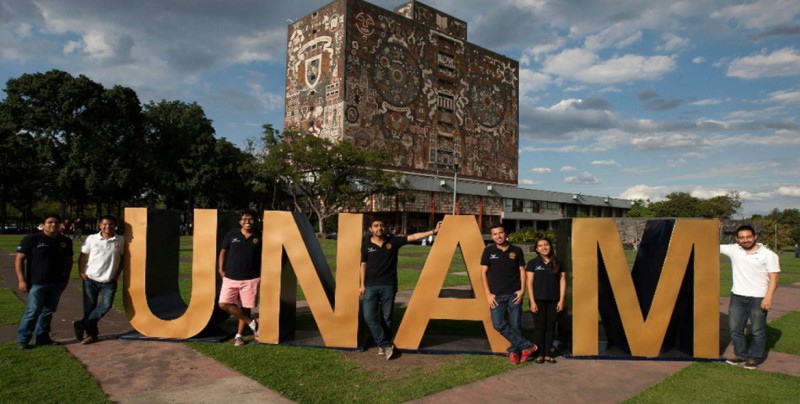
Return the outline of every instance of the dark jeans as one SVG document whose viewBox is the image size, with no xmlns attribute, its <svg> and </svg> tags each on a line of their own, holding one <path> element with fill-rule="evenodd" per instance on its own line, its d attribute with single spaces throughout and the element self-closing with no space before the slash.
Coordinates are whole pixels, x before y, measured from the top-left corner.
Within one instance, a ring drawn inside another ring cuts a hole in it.
<svg viewBox="0 0 800 404">
<path fill-rule="evenodd" d="M 392 318 L 394 302 L 397 288 L 392 285 L 376 285 L 374 286 L 366 286 L 363 301 L 363 313 L 364 319 L 377 345 L 382 348 L 388 348 L 392 343 L 393 338 L 392 331 Z"/>
<path fill-rule="evenodd" d="M 100 319 L 108 312 L 112 305 L 117 287 L 117 282 L 101 283 L 90 279 L 83 281 L 83 300 L 84 316 L 81 322 L 88 336 L 97 338 L 99 333 L 97 325 Z"/>
<path fill-rule="evenodd" d="M 731 294 L 730 298 L 729 313 L 729 320 L 730 336 L 734 346 L 734 352 L 737 357 L 744 359 L 753 359 L 760 362 L 763 358 L 766 344 L 766 336 L 767 312 L 761 309 L 761 305 L 763 298 L 757 297 L 750 297 Z M 749 351 L 748 353 L 744 331 L 749 317 L 752 327 L 752 332 Z"/>
<path fill-rule="evenodd" d="M 534 324 L 533 341 L 539 348 L 539 356 L 549 356 L 550 350 L 553 344 L 557 315 L 557 307 L 558 301 L 554 300 L 537 300 L 535 302 L 538 308 L 538 312 L 533 314 Z"/>
<path fill-rule="evenodd" d="M 57 284 L 35 285 L 29 285 L 28 295 L 25 308 L 18 331 L 17 343 L 27 344 L 31 339 L 34 334 L 37 344 L 50 342 L 49 333 L 53 314 L 56 310 L 62 292 L 66 285 L 62 283 Z"/>
<path fill-rule="evenodd" d="M 497 303 L 496 307 L 490 309 L 493 328 L 506 338 L 511 344 L 508 350 L 509 353 L 515 352 L 518 353 L 524 350 L 531 348 L 532 344 L 522 335 L 521 324 L 522 309 L 521 304 L 516 304 L 512 301 L 517 297 L 513 294 L 496 295 L 495 299 Z M 506 321 L 506 314 L 508 314 L 508 321 Z"/>
</svg>

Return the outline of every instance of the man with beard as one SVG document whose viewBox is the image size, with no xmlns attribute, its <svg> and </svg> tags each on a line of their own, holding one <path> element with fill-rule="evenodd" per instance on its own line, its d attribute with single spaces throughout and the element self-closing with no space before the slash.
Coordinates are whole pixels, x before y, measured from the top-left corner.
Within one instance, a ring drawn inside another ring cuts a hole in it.
<svg viewBox="0 0 800 404">
<path fill-rule="evenodd" d="M 772 301 L 778 282 L 780 269 L 778 256 L 757 241 L 754 229 L 748 225 L 742 225 L 736 229 L 736 244 L 720 245 L 720 252 L 731 259 L 733 279 L 729 309 L 729 322 L 730 334 L 734 347 L 735 357 L 725 360 L 729 364 L 743 367 L 754 371 L 763 358 L 766 342 L 766 333 L 767 315 L 772 306 Z M 744 331 L 749 318 L 752 326 L 752 332 L 749 350 L 747 346 Z"/>
</svg>

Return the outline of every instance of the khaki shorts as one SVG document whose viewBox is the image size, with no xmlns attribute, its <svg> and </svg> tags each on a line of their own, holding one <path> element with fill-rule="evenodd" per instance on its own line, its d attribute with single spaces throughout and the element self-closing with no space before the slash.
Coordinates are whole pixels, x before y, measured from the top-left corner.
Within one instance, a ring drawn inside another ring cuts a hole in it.
<svg viewBox="0 0 800 404">
<path fill-rule="evenodd" d="M 233 280 L 223 276 L 222 286 L 220 292 L 219 303 L 226 303 L 239 305 L 244 308 L 254 308 L 259 288 L 260 278 L 248 280 Z"/>
</svg>

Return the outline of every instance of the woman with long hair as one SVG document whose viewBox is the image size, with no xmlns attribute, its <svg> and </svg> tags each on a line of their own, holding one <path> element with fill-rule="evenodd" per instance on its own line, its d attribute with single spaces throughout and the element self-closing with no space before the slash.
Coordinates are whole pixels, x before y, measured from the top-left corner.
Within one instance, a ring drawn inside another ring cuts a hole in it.
<svg viewBox="0 0 800 404">
<path fill-rule="evenodd" d="M 555 331 L 557 313 L 562 311 L 565 305 L 566 285 L 566 275 L 560 265 L 549 240 L 541 237 L 536 243 L 535 251 L 539 255 L 528 262 L 526 267 L 527 279 L 527 286 L 531 309 L 534 319 L 534 335 L 533 341 L 539 348 L 536 363 L 556 363 L 555 359 L 549 355 L 552 347 Z"/>
</svg>

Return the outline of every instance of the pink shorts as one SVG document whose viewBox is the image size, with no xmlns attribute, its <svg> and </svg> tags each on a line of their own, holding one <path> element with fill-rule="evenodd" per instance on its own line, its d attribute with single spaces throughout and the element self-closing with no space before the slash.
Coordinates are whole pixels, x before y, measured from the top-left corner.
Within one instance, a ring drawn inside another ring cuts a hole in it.
<svg viewBox="0 0 800 404">
<path fill-rule="evenodd" d="M 259 287 L 260 278 L 256 278 L 251 280 L 233 280 L 223 276 L 222 286 L 220 292 L 219 303 L 226 303 L 239 305 L 244 308 L 254 308 Z"/>
</svg>

